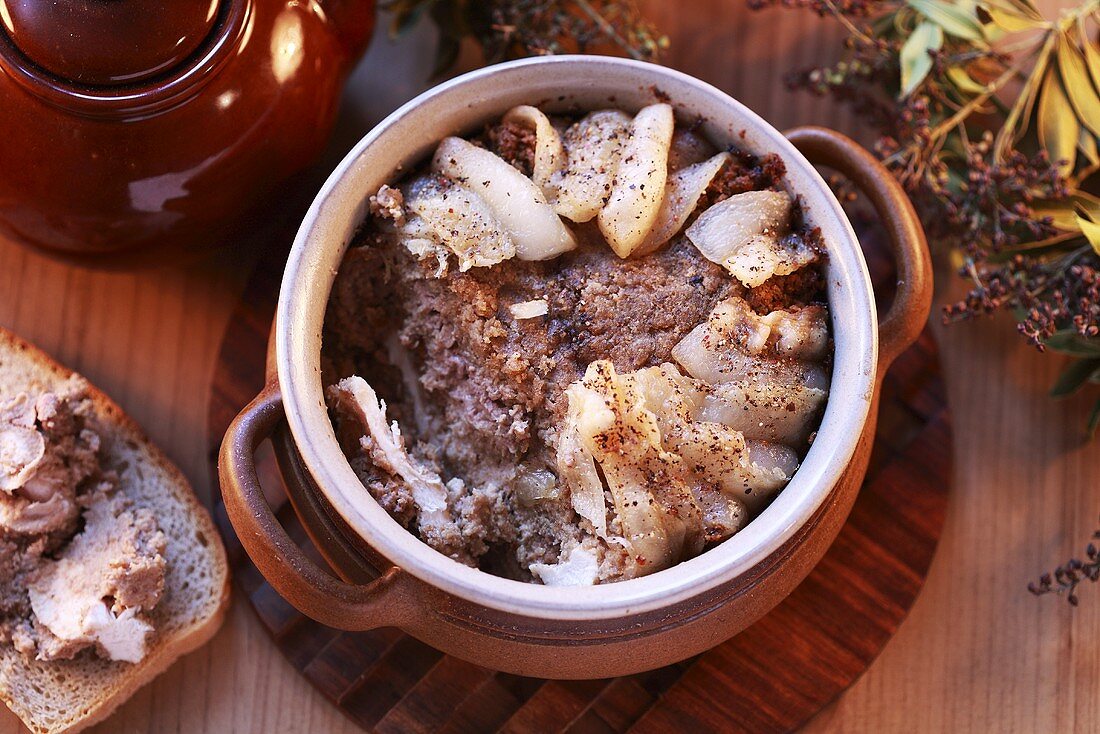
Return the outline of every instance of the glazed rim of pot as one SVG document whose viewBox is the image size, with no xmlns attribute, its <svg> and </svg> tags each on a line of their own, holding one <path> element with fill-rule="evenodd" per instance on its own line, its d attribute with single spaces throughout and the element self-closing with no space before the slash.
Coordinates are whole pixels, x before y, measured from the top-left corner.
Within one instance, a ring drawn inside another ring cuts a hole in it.
<svg viewBox="0 0 1100 734">
<path fill-rule="evenodd" d="M 604 619 L 645 612 L 679 603 L 730 582 L 784 545 L 817 513 L 853 456 L 872 401 L 877 360 L 877 317 L 869 276 L 855 233 L 830 188 L 809 162 L 774 127 L 718 89 L 677 71 L 642 62 L 595 56 L 560 56 L 522 60 L 474 71 L 433 88 L 399 108 L 363 138 L 332 173 L 313 202 L 296 237 L 282 281 L 275 334 L 276 363 L 288 424 L 304 464 L 329 504 L 366 543 L 397 566 L 430 585 L 474 603 L 509 613 L 555 619 Z M 785 186 L 800 199 L 807 222 L 820 227 L 829 255 L 825 268 L 835 357 L 829 395 L 817 437 L 793 478 L 768 507 L 732 537 L 696 557 L 650 575 L 609 584 L 580 587 L 551 587 L 503 578 L 464 565 L 432 549 L 398 523 L 367 494 L 338 444 L 325 402 L 320 365 L 322 326 L 329 295 L 342 257 L 367 214 L 368 196 L 426 158 L 444 136 L 467 133 L 518 104 L 534 104 L 551 109 L 618 107 L 633 111 L 654 101 L 655 95 L 668 95 L 680 120 L 702 119 L 704 135 L 720 147 L 732 143 L 755 155 L 777 152 L 786 165 Z"/>
</svg>

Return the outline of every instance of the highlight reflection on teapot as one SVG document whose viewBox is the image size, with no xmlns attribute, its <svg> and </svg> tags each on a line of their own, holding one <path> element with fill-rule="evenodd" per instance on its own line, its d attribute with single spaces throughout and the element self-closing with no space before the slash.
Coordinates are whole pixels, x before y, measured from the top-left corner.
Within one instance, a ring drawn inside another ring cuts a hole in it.
<svg viewBox="0 0 1100 734">
<path fill-rule="evenodd" d="M 215 237 L 244 212 L 256 206 L 279 182 L 308 165 L 322 149 L 332 126 L 343 82 L 368 42 L 374 22 L 374 0 L 0 0 L 0 234 L 41 249 L 87 261 L 125 259 L 128 254 L 175 253 Z"/>
</svg>

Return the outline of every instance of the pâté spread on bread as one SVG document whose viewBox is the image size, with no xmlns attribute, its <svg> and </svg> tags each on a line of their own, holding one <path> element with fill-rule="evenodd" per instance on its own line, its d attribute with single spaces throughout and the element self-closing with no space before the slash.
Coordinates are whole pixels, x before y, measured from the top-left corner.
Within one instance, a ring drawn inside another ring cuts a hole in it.
<svg viewBox="0 0 1100 734">
<path fill-rule="evenodd" d="M 9 395 L 0 390 L 0 641 L 14 645 L 20 652 L 41 660 L 69 659 L 88 649 L 109 660 L 140 662 L 154 628 L 149 616 L 162 595 L 165 579 L 165 539 L 151 510 L 134 506 L 117 488 L 119 468 L 106 465 L 96 416 L 83 379 L 73 376 L 58 390 Z"/>
<path fill-rule="evenodd" d="M 595 584 L 639 577 L 689 559 L 737 533 L 789 483 L 811 443 L 827 398 L 832 350 L 823 266 L 828 251 L 818 231 L 804 222 L 799 201 L 784 188 L 782 159 L 715 147 L 691 125 L 677 124 L 672 106 L 662 102 L 629 114 L 617 108 L 550 116 L 535 106 L 518 106 L 473 138 L 448 137 L 439 143 L 429 164 L 370 195 L 371 215 L 346 255 L 329 301 L 321 366 L 337 437 L 369 496 L 430 546 L 460 562 L 509 578 L 551 585 Z"/>
</svg>

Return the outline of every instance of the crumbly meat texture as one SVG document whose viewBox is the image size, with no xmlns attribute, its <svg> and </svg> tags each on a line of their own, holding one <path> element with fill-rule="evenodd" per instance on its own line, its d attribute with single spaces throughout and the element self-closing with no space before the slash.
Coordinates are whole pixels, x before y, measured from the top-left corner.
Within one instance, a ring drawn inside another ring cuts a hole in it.
<svg viewBox="0 0 1100 734">
<path fill-rule="evenodd" d="M 473 270 L 438 280 L 416 276 L 409 280 L 408 313 L 401 335 L 402 342 L 418 353 L 424 366 L 420 381 L 430 392 L 451 394 L 457 410 L 450 417 L 477 433 L 502 437 L 498 450 L 516 454 L 526 451 L 532 420 L 540 425 L 560 417 L 565 410 L 563 389 L 582 375 L 589 362 L 610 356 L 619 370 L 627 371 L 659 364 L 692 326 L 704 320 L 714 304 L 736 290 L 732 281 L 715 265 L 700 257 L 689 244 L 682 241 L 649 257 L 624 262 L 608 256 L 605 247 L 593 244 L 546 263 L 508 263 L 506 267 Z M 508 306 L 536 299 L 546 300 L 549 313 L 544 317 L 516 320 Z"/>
<path fill-rule="evenodd" d="M 607 256 L 606 247 L 592 242 L 550 262 L 510 262 L 494 268 L 478 268 L 436 279 L 412 257 L 380 238 L 368 246 L 351 248 L 341 269 L 326 323 L 326 383 L 367 359 L 381 367 L 382 383 L 393 387 L 391 409 L 410 394 L 384 344 L 394 334 L 422 368 L 418 382 L 434 397 L 446 396 L 446 421 L 461 427 L 458 438 L 469 431 L 488 442 L 476 448 L 501 456 L 525 454 L 530 445 L 532 423 L 549 424 L 565 411 L 564 388 L 582 375 L 590 362 L 610 357 L 618 370 L 629 371 L 666 362 L 673 346 L 695 325 L 704 320 L 716 302 L 745 290 L 682 238 L 650 257 L 623 261 Z M 508 307 L 538 299 L 547 302 L 548 315 L 518 320 Z M 453 456 L 444 451 L 443 464 Z"/>
<path fill-rule="evenodd" d="M 61 391 L 31 396 L 0 395 L 0 432 L 33 431 L 43 438 L 44 456 L 17 488 L 0 493 L 0 643 L 14 645 L 21 653 L 43 660 L 70 659 L 89 647 L 117 660 L 115 642 L 130 645 L 131 656 L 144 649 L 145 639 L 152 630 L 141 614 L 155 608 L 163 589 L 166 569 L 164 556 L 165 540 L 151 511 L 133 507 L 116 492 L 118 474 L 103 464 L 95 415 L 82 380 L 73 377 Z M 110 614 L 97 620 L 110 626 L 124 612 L 142 627 L 139 640 L 116 637 L 103 646 L 103 629 L 90 627 L 62 637 L 36 614 L 49 608 L 56 619 L 67 625 L 89 622 L 84 613 L 106 599 Z M 34 406 L 24 412 L 12 406 Z"/>
<path fill-rule="evenodd" d="M 757 190 L 780 188 L 785 174 L 785 164 L 776 154 L 768 154 L 760 158 L 735 149 L 730 151 L 732 160 L 721 168 L 709 185 L 699 206 L 700 211 L 707 208 L 736 194 Z"/>
<path fill-rule="evenodd" d="M 609 357 L 623 373 L 667 361 L 672 347 L 722 300 L 736 294 L 770 304 L 819 300 L 820 277 L 791 277 L 750 290 L 743 288 L 682 238 L 649 257 L 623 261 L 609 255 L 604 244 L 592 242 L 551 262 L 516 262 L 437 277 L 412 256 L 383 237 L 367 234 L 363 246 L 351 248 L 340 270 L 326 321 L 324 378 L 327 385 L 348 374 L 364 374 L 386 399 L 389 419 L 398 421 L 414 452 L 446 478 L 461 477 L 467 490 L 453 504 L 464 545 L 485 571 L 530 581 L 529 564 L 555 562 L 564 544 L 581 540 L 578 518 L 561 492 L 532 500 L 515 492 L 517 477 L 554 468 L 555 430 L 568 406 L 564 389 L 583 375 L 589 362 Z M 359 447 L 361 428 L 337 413 L 338 437 L 368 492 L 404 527 L 415 528 L 416 507 L 404 483 L 376 467 Z M 536 299 L 546 300 L 548 315 L 518 320 L 508 307 Z M 407 380 L 391 345 L 398 343 L 418 376 Z"/>
<path fill-rule="evenodd" d="M 824 302 L 825 284 L 824 277 L 819 267 L 806 267 L 784 276 L 774 276 L 760 285 L 747 290 L 746 299 L 755 312 L 763 314 L 778 310 Z M 817 243 L 821 236 L 816 230 L 805 236 Z M 823 247 L 818 246 L 823 252 Z"/>
<path fill-rule="evenodd" d="M 609 358 L 620 373 L 668 362 L 672 348 L 724 298 L 741 295 L 760 312 L 822 301 L 822 281 L 817 265 L 748 290 L 706 258 L 682 235 L 650 256 L 622 260 L 612 254 L 593 223 L 574 227 L 580 248 L 545 263 L 511 260 L 491 268 L 453 269 L 442 277 L 380 231 L 368 227 L 346 255 L 335 283 L 325 323 L 322 377 L 327 386 L 350 374 L 363 375 L 385 399 L 388 420 L 397 420 L 412 454 L 448 479 L 462 479 L 450 502 L 465 548 L 484 571 L 531 582 L 530 564 L 560 561 L 563 549 L 581 541 L 586 531 L 562 488 L 535 479 L 555 470 L 556 431 L 569 405 L 564 389 L 583 376 L 590 362 Z M 405 484 L 374 465 L 361 449 L 362 428 L 334 407 L 333 418 L 341 444 L 368 492 L 401 524 L 415 532 L 416 507 Z M 712 181 L 695 213 L 737 193 L 781 186 L 784 168 L 778 156 L 754 157 L 732 150 L 733 158 Z M 485 146 L 529 176 L 533 167 L 534 133 L 523 125 L 503 123 L 491 126 L 474 142 Z M 538 300 L 546 302 L 547 315 L 517 319 L 510 307 Z M 796 234 L 814 240 L 812 231 Z"/>
<path fill-rule="evenodd" d="M 528 176 L 532 173 L 534 166 L 534 155 L 536 136 L 534 130 L 528 126 L 513 121 L 509 121 L 490 126 L 485 130 L 484 141 L 489 149 Z"/>
</svg>

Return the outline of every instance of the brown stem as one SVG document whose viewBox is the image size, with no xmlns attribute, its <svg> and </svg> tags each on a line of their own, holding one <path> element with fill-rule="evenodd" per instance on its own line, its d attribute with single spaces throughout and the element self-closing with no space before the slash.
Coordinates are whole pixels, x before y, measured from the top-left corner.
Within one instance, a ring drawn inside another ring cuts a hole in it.
<svg viewBox="0 0 1100 734">
<path fill-rule="evenodd" d="M 1048 30 L 1045 34 L 1045 40 L 1037 58 L 1018 97 L 995 140 L 994 147 L 994 160 L 1001 161 L 1008 147 L 1014 140 L 1016 127 L 1025 109 L 1030 109 L 1033 97 L 1036 92 L 1039 81 L 1045 72 L 1048 61 L 1057 40 L 1057 34 L 1052 30 Z"/>
<path fill-rule="evenodd" d="M 930 133 L 932 139 L 934 140 L 948 132 L 967 117 L 988 100 L 1007 82 L 1020 72 L 1024 64 L 1024 60 L 1020 60 L 1010 67 L 986 87 L 986 91 L 971 100 L 948 119 L 936 126 Z"/>
<path fill-rule="evenodd" d="M 631 46 L 630 44 L 604 16 L 600 13 L 586 0 L 574 0 L 577 6 L 610 38 L 625 51 L 635 60 L 643 60 L 643 55 Z"/>
</svg>

